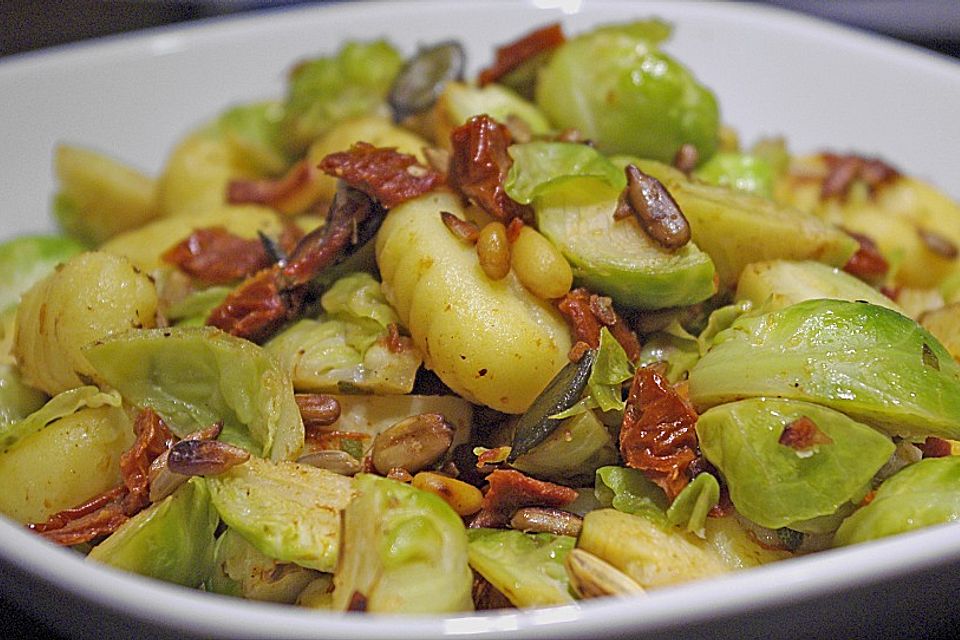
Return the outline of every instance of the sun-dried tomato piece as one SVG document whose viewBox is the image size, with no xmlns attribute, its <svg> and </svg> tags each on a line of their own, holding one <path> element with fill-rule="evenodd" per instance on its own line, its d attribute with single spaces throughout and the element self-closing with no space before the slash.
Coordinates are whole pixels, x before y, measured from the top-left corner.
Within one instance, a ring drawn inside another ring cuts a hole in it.
<svg viewBox="0 0 960 640">
<path fill-rule="evenodd" d="M 880 252 L 875 242 L 868 236 L 855 232 L 845 230 L 846 234 L 857 240 L 859 246 L 856 252 L 843 267 L 843 270 L 860 279 L 869 282 L 875 282 L 882 279 L 887 273 L 889 269 L 889 264 Z"/>
<path fill-rule="evenodd" d="M 191 235 L 162 254 L 162 260 L 178 267 L 181 271 L 206 284 L 226 284 L 243 278 L 269 266 L 271 261 L 261 241 L 257 239 L 247 239 L 234 235 L 221 226 L 196 229 Z"/>
<path fill-rule="evenodd" d="M 818 445 L 824 444 L 830 444 L 834 441 L 825 433 L 821 431 L 815 422 L 807 416 L 801 416 L 786 425 L 778 440 L 779 444 L 789 447 L 799 452 L 804 452 Z"/>
<path fill-rule="evenodd" d="M 639 359 L 641 347 L 639 341 L 634 333 L 614 309 L 610 298 L 593 294 L 584 288 L 576 288 L 567 293 L 557 304 L 557 308 L 568 321 L 574 333 L 575 343 L 582 342 L 592 348 L 599 347 L 601 327 L 606 326 L 624 349 L 629 359 L 634 363 Z"/>
<path fill-rule="evenodd" d="M 531 506 L 564 507 L 579 496 L 574 489 L 549 482 L 537 480 L 515 470 L 497 469 L 487 476 L 489 488 L 484 496 L 482 507 L 470 523 L 470 527 L 503 527 L 508 524 L 513 513 L 518 509 Z"/>
<path fill-rule="evenodd" d="M 640 367 L 636 371 L 627 400 L 620 436 L 620 451 L 628 467 L 639 469 L 664 490 L 671 502 L 689 481 L 688 469 L 698 455 L 698 442 L 695 430 L 697 414 L 684 398 L 672 387 L 666 379 L 648 367 Z"/>
<path fill-rule="evenodd" d="M 944 457 L 952 455 L 952 446 L 949 441 L 935 436 L 928 436 L 923 443 L 919 445 L 923 458 Z"/>
<path fill-rule="evenodd" d="M 205 324 L 217 327 L 230 334 L 257 342 L 270 336 L 299 309 L 298 300 L 302 301 L 302 296 L 281 291 L 279 284 L 279 266 L 274 266 L 263 270 L 245 281 L 242 285 L 228 295 L 224 302 L 213 310 L 207 319 Z"/>
<path fill-rule="evenodd" d="M 494 64 L 490 67 L 481 71 L 477 79 L 479 85 L 483 86 L 496 81 L 516 68 L 529 59 L 543 52 L 548 51 L 557 47 L 565 42 L 565 36 L 559 23 L 553 23 L 529 33 L 521 38 L 496 50 L 496 56 Z"/>
<path fill-rule="evenodd" d="M 232 180 L 227 186 L 227 201 L 232 204 L 258 204 L 266 206 L 283 213 L 292 214 L 306 211 L 319 200 L 317 185 L 318 180 L 323 174 L 307 158 L 294 164 L 283 177 L 272 180 Z"/>
<path fill-rule="evenodd" d="M 821 201 L 836 197 L 842 200 L 847 197 L 853 184 L 859 180 L 867 184 L 871 195 L 875 194 L 880 187 L 898 178 L 900 174 L 896 169 L 881 160 L 853 155 L 846 155 L 826 153 L 820 155 L 826 165 L 827 173 L 821 184 Z"/>
<path fill-rule="evenodd" d="M 443 183 L 443 175 L 430 167 L 420 164 L 414 156 L 398 152 L 395 148 L 380 148 L 364 142 L 357 142 L 348 151 L 335 153 L 325 156 L 318 167 L 323 171 L 342 180 L 352 187 L 365 193 L 376 200 L 387 209 L 394 207 L 405 201 L 427 193 Z"/>
<path fill-rule="evenodd" d="M 513 160 L 506 151 L 512 142 L 512 137 L 507 127 L 484 113 L 472 118 L 451 133 L 452 152 L 447 180 L 451 186 L 495 218 L 505 222 L 515 217 L 523 217 L 529 214 L 529 208 L 514 201 L 505 192 L 503 184 Z"/>
<path fill-rule="evenodd" d="M 121 477 L 129 493 L 126 501 L 130 506 L 139 505 L 138 510 L 148 503 L 149 468 L 154 459 L 172 446 L 178 439 L 154 410 L 147 407 L 139 413 L 135 421 L 134 428 L 136 440 L 132 447 L 123 453 L 120 458 Z"/>
<path fill-rule="evenodd" d="M 148 408 L 139 413 L 134 425 L 136 436 L 134 444 L 120 456 L 120 466 L 123 483 L 76 507 L 59 512 L 43 523 L 29 524 L 29 528 L 39 533 L 52 542 L 66 546 L 80 544 L 111 534 L 131 517 L 150 504 L 149 495 L 149 470 L 151 463 L 173 445 L 177 439 L 156 412 Z"/>
</svg>

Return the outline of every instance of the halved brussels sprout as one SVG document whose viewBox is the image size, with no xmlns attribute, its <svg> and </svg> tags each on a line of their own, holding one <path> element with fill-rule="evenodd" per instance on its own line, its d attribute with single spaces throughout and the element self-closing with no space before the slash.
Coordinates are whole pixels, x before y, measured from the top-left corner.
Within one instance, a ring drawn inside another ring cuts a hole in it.
<svg viewBox="0 0 960 640">
<path fill-rule="evenodd" d="M 253 600 L 293 604 L 308 584 L 320 575 L 316 571 L 291 563 L 282 563 L 263 554 L 231 528 L 227 528 L 216 541 L 209 575 L 204 578 L 206 591 Z"/>
<path fill-rule="evenodd" d="M 614 216 L 619 194 L 625 183 L 625 178 L 615 165 L 594 150 L 584 145 L 565 143 L 532 143 L 512 146 L 510 152 L 514 160 L 507 184 L 508 193 L 523 202 L 534 204 L 539 230 L 558 247 L 573 268 L 575 280 L 594 291 L 610 296 L 620 304 L 643 309 L 655 309 L 693 304 L 709 297 L 715 292 L 714 268 L 710 258 L 691 242 L 674 251 L 667 250 L 651 238 L 633 218 L 617 220 Z"/>
<path fill-rule="evenodd" d="M 629 576 L 644 588 L 656 588 L 720 574 L 730 570 L 708 544 L 692 535 L 675 528 L 662 528 L 644 517 L 625 513 L 612 509 L 601 509 L 587 513 L 576 546 L 598 556 Z"/>
<path fill-rule="evenodd" d="M 592 483 L 597 468 L 616 463 L 618 456 L 617 446 L 609 430 L 596 416 L 593 411 L 589 410 L 562 421 L 546 439 L 527 453 L 516 458 L 511 464 L 516 468 L 535 477 L 561 483 L 568 486 L 584 486 Z"/>
<path fill-rule="evenodd" d="M 54 167 L 61 189 L 54 203 L 54 213 L 61 228 L 70 236 L 89 246 L 95 246 L 120 232 L 140 226 L 157 215 L 154 180 L 134 169 L 95 151 L 67 145 L 59 145 L 55 152 Z"/>
<path fill-rule="evenodd" d="M 416 613 L 459 612 L 473 610 L 471 591 L 473 579 L 467 560 L 467 536 L 461 519 L 442 498 L 396 481 L 362 473 L 356 480 L 358 495 L 344 510 L 340 557 L 334 579 L 335 587 L 333 599 L 333 609 L 345 610 L 360 598 L 367 612 Z"/>
<path fill-rule="evenodd" d="M 667 526 L 666 511 L 669 505 L 663 490 L 646 477 L 641 470 L 615 466 L 600 467 L 596 472 L 595 487 L 595 496 L 603 507 L 611 507 L 623 513 L 640 515 L 661 526 Z"/>
<path fill-rule="evenodd" d="M 716 477 L 709 473 L 700 473 L 677 495 L 666 512 L 667 519 L 670 523 L 702 538 L 706 538 L 705 531 L 706 522 L 709 512 L 719 503 L 720 487 Z"/>
<path fill-rule="evenodd" d="M 186 327 L 139 331 L 106 339 L 85 349 L 84 353 L 92 365 L 95 377 L 119 391 L 127 401 L 136 406 L 148 406 L 157 411 L 178 435 L 183 436 L 218 421 L 224 422 L 221 439 L 243 447 L 256 455 L 268 456 L 275 461 L 294 458 L 303 446 L 304 428 L 289 379 L 272 357 L 255 344 L 227 334 L 213 327 Z"/>
<path fill-rule="evenodd" d="M 217 513 L 211 506 L 209 493 L 202 478 L 192 478 L 171 495 L 134 516 L 101 543 L 92 549 L 86 558 L 128 571 L 189 587 L 198 587 L 209 570 L 214 543 L 214 535 L 219 519 Z"/>
<path fill-rule="evenodd" d="M 279 175 L 289 166 L 290 160 L 285 152 L 280 132 L 280 125 L 284 115 L 284 107 L 276 102 L 260 102 L 235 106 L 222 113 L 217 121 L 217 128 L 226 141 L 233 149 L 239 161 L 248 165 L 258 172 L 269 175 Z"/>
<path fill-rule="evenodd" d="M 272 463 L 252 456 L 247 462 L 219 475 L 207 479 L 213 504 L 224 522 L 267 557 L 284 562 L 290 562 L 321 571 L 332 572 L 337 563 L 338 545 L 342 544 L 340 530 L 340 511 L 346 507 L 354 493 L 352 479 L 329 471 L 291 462 Z"/>
<path fill-rule="evenodd" d="M 450 132 L 474 116 L 485 114 L 502 123 L 506 123 L 515 118 L 522 122 L 534 134 L 545 134 L 551 131 L 550 123 L 538 107 L 523 98 L 507 87 L 497 84 L 489 84 L 481 88 L 472 86 L 461 82 L 448 82 L 435 105 L 436 130 L 435 135 L 438 144 L 446 147 L 450 147 Z"/>
<path fill-rule="evenodd" d="M 803 521 L 835 514 L 841 506 L 859 499 L 865 494 L 871 479 L 890 457 L 895 448 L 890 439 L 872 428 L 854 421 L 838 411 L 805 402 L 756 398 L 718 405 L 699 416 L 696 428 L 702 453 L 724 476 L 734 505 L 743 516 L 767 528 L 789 527 L 803 530 Z M 805 434 L 810 441 L 799 441 L 794 447 L 789 444 L 788 431 L 801 420 L 812 421 L 815 434 Z"/>
<path fill-rule="evenodd" d="M 766 396 L 804 400 L 826 406 L 883 429 L 891 435 L 922 438 L 932 434 L 951 439 L 960 439 L 960 366 L 934 337 L 912 320 L 892 310 L 871 304 L 831 300 L 810 300 L 760 316 L 739 318 L 731 327 L 717 335 L 713 346 L 689 374 L 690 399 L 699 410 L 737 399 Z"/>
<path fill-rule="evenodd" d="M 952 456 L 938 458 L 927 458 L 906 467 L 884 482 L 880 487 L 869 504 L 859 509 L 842 523 L 834 538 L 834 543 L 840 546 L 863 542 L 923 527 L 960 520 L 960 492 L 956 491 L 960 483 L 960 457 Z"/>
<path fill-rule="evenodd" d="M 536 91 L 536 103 L 559 128 L 576 128 L 606 153 L 625 153 L 670 162 L 683 143 L 695 145 L 701 159 L 708 159 L 718 147 L 719 112 L 716 100 L 711 91 L 699 83 L 690 72 L 671 57 L 657 48 L 669 35 L 669 27 L 657 20 L 598 28 L 568 41 L 557 49 L 539 73 Z"/>
<path fill-rule="evenodd" d="M 773 311 L 810 299 L 826 298 L 852 301 L 864 301 L 903 313 L 899 305 L 891 299 L 857 278 L 835 267 L 812 261 L 771 260 L 749 264 L 743 269 L 737 285 L 736 300 L 749 300 L 756 310 Z"/>
<path fill-rule="evenodd" d="M 470 566 L 508 599 L 516 607 L 549 606 L 567 604 L 575 601 L 570 592 L 569 581 L 564 565 L 565 557 L 577 542 L 573 537 L 546 533 L 526 533 L 516 530 L 473 528 L 467 530 L 469 541 L 468 551 Z"/>
<path fill-rule="evenodd" d="M 422 359 L 419 350 L 408 342 L 403 349 L 387 345 L 388 325 L 399 320 L 380 292 L 380 283 L 368 274 L 360 272 L 340 278 L 322 296 L 321 303 L 326 313 L 317 320 L 303 319 L 280 333 L 264 345 L 265 349 L 278 358 L 284 368 L 290 375 L 297 391 L 334 392 L 340 390 L 355 390 L 386 394 L 410 393 Z"/>
<path fill-rule="evenodd" d="M 334 55 L 302 61 L 291 72 L 281 129 L 288 151 L 294 154 L 301 152 L 338 122 L 349 117 L 364 115 L 386 109 L 385 101 L 392 82 L 403 63 L 402 56 L 384 39 L 370 42 L 348 42 Z"/>
<path fill-rule="evenodd" d="M 8 309 L 19 303 L 20 296 L 37 282 L 48 275 L 55 267 L 83 250 L 83 246 L 76 241 L 65 236 L 45 235 L 21 236 L 0 244 L 0 301 L 0 311 Z"/>
<path fill-rule="evenodd" d="M 775 175 L 773 168 L 767 160 L 759 156 L 735 152 L 718 152 L 692 174 L 697 178 L 711 184 L 758 196 L 772 198 Z"/>
<path fill-rule="evenodd" d="M 774 259 L 806 260 L 810 259 L 834 266 L 843 266 L 858 248 L 857 242 L 843 231 L 811 214 L 776 204 L 768 199 L 689 180 L 684 174 L 669 166 L 646 160 L 618 159 L 619 162 L 633 161 L 644 172 L 660 180 L 676 200 L 689 223 L 693 241 L 713 260 L 722 288 L 733 288 L 743 268 L 750 263 Z"/>
</svg>

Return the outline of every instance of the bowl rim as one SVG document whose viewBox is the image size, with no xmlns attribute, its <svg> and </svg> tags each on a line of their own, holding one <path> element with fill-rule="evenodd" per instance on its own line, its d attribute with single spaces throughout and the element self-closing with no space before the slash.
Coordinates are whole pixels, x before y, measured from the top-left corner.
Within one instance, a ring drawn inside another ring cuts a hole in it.
<svg viewBox="0 0 960 640">
<path fill-rule="evenodd" d="M 276 634 L 279 621 L 286 637 L 316 637 L 318 619 L 331 637 L 379 637 L 395 639 L 476 635 L 493 638 L 578 638 L 602 620 L 604 633 L 650 632 L 672 628 L 680 617 L 688 623 L 770 608 L 938 567 L 947 562 L 960 560 L 959 524 L 941 525 L 843 549 L 832 550 L 701 581 L 656 590 L 642 600 L 584 602 L 578 605 L 509 612 L 482 612 L 451 616 L 372 616 L 361 614 L 338 614 L 233 599 L 210 594 L 198 599 L 195 591 L 84 561 L 78 554 L 55 546 L 0 516 L 0 562 L 12 563 L 48 584 L 108 610 L 167 630 L 221 637 L 223 620 L 230 620 L 230 637 L 253 638 Z M 463 5 L 431 0 L 398 2 L 378 1 L 359 4 L 284 7 L 145 30 L 16 54 L 0 61 L 0 82 L 14 79 L 21 73 L 42 73 L 45 68 L 72 64 L 79 58 L 139 56 L 152 49 L 162 49 L 174 37 L 188 48 L 204 40 L 232 40 L 271 21 L 277 29 L 308 16 L 340 14 L 354 20 L 389 9 L 426 13 L 438 10 L 468 13 L 486 8 L 503 8 L 505 3 L 493 1 Z M 733 18 L 789 30 L 802 36 L 844 41 L 844 45 L 868 50 L 882 59 L 905 59 L 953 82 L 960 80 L 960 62 L 875 34 L 833 24 L 778 8 L 732 3 L 663 1 L 638 4 L 647 13 L 691 14 L 726 19 Z M 612 0 L 582 6 L 583 13 L 622 5 Z M 779 587 L 771 590 L 769 575 L 774 574 Z M 844 573 L 836 574 L 836 562 L 844 562 Z"/>
</svg>

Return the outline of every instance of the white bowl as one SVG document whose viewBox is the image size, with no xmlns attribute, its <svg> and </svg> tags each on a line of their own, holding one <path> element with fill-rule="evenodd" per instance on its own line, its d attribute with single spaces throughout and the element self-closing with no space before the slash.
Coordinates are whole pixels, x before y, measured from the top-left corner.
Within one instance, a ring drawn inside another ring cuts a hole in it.
<svg viewBox="0 0 960 640">
<path fill-rule="evenodd" d="M 766 134 L 785 134 L 796 152 L 828 148 L 882 155 L 900 168 L 932 181 L 960 198 L 957 145 L 960 140 L 960 64 L 882 39 L 779 11 L 749 5 L 640 2 L 587 3 L 576 13 L 534 6 L 576 6 L 580 3 L 540 0 L 536 2 L 355 4 L 287 10 L 161 30 L 18 56 L 0 63 L 0 175 L 3 181 L 2 237 L 51 228 L 48 211 L 53 185 L 49 163 L 55 142 L 67 141 L 107 151 L 149 171 L 157 172 L 176 138 L 231 103 L 281 95 L 285 70 L 298 58 L 334 50 L 342 39 L 386 36 L 409 53 L 419 44 L 455 37 L 465 42 L 473 69 L 490 62 L 493 48 L 540 24 L 561 19 L 571 34 L 595 24 L 658 14 L 677 25 L 667 48 L 718 94 L 724 119 L 748 142 Z M 72 635 L 95 638 L 424 638 L 478 635 L 485 638 L 662 637 L 857 637 L 897 628 L 903 638 L 920 633 L 928 624 L 958 621 L 951 611 L 960 592 L 960 525 L 949 525 L 655 592 L 642 599 L 597 601 L 578 606 L 451 617 L 397 618 L 332 614 L 233 600 L 171 586 L 89 563 L 0 518 L 0 593 Z"/>
</svg>

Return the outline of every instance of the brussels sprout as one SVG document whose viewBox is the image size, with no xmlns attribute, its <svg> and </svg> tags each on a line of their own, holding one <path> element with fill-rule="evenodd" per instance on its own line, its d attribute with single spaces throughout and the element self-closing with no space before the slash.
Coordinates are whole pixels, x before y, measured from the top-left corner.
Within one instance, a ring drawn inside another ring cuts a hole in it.
<svg viewBox="0 0 960 640">
<path fill-rule="evenodd" d="M 601 412 L 622 411 L 626 405 L 622 395 L 622 387 L 623 383 L 633 378 L 634 369 L 624 349 L 606 326 L 600 329 L 599 345 L 596 357 L 587 382 L 587 389 L 599 408 Z"/>
<path fill-rule="evenodd" d="M 686 331 L 678 321 L 673 320 L 667 327 L 645 337 L 638 366 L 647 366 L 658 363 L 667 363 L 666 377 L 672 384 L 682 380 L 700 358 L 700 347 L 697 338 Z"/>
<path fill-rule="evenodd" d="M 532 476 L 561 483 L 568 486 L 583 486 L 592 482 L 596 471 L 599 467 L 616 463 L 618 455 L 617 446 L 608 429 L 600 421 L 593 412 L 589 410 L 562 421 L 547 439 L 525 454 L 518 457 L 511 464 L 516 468 Z"/>
<path fill-rule="evenodd" d="M 923 527 L 960 520 L 960 493 L 956 490 L 960 479 L 960 457 L 948 456 L 940 458 L 927 458 L 906 467 L 884 482 L 880 487 L 869 504 L 859 509 L 842 523 L 834 538 L 834 543 L 839 546 L 848 545 L 875 539 Z"/>
<path fill-rule="evenodd" d="M 921 325 L 937 338 L 954 358 L 960 360 L 960 303 L 954 303 L 922 314 L 919 319 Z"/>
<path fill-rule="evenodd" d="M 243 447 L 255 454 L 268 456 L 275 460 L 291 459 L 301 450 L 304 438 L 304 430 L 289 378 L 264 350 L 250 342 L 224 333 L 212 327 L 197 328 L 171 328 L 135 332 L 106 339 L 84 350 L 97 378 L 119 391 L 128 402 L 137 406 L 149 406 L 155 409 L 178 435 L 182 436 L 217 421 L 223 421 L 221 439 Z"/>
<path fill-rule="evenodd" d="M 329 154 L 348 150 L 356 141 L 363 141 L 378 147 L 392 147 L 403 153 L 415 156 L 421 161 L 425 161 L 422 150 L 430 144 L 420 136 L 393 123 L 389 118 L 379 115 L 365 115 L 346 119 L 335 124 L 321 137 L 312 143 L 307 153 L 307 159 L 310 164 L 317 165 Z M 312 188 L 316 188 L 316 195 L 319 200 L 332 202 L 336 191 L 337 179 L 332 176 L 317 175 Z"/>
<path fill-rule="evenodd" d="M 50 273 L 56 266 L 83 250 L 83 246 L 73 239 L 62 236 L 46 235 L 22 236 L 0 244 L 0 311 L 8 309 L 18 303 L 22 294 Z"/>
<path fill-rule="evenodd" d="M 271 175 L 282 174 L 291 162 L 284 151 L 280 131 L 280 124 L 284 116 L 283 106 L 275 102 L 262 102 L 235 106 L 222 113 L 217 121 L 217 128 L 226 141 L 233 149 L 240 162 L 246 163 L 256 172 Z"/>
<path fill-rule="evenodd" d="M 97 398 L 103 398 L 93 387 L 84 387 L 94 395 L 76 403 L 63 403 L 62 394 L 25 420 L 12 425 L 14 429 L 27 424 L 16 443 L 3 449 L 0 458 L 0 512 L 20 522 L 42 522 L 55 513 L 82 503 L 120 483 L 120 456 L 133 443 L 134 437 L 131 420 L 119 406 L 119 397 L 113 406 L 102 404 Z M 12 434 L 4 433 L 4 440 Z"/>
<path fill-rule="evenodd" d="M 340 512 L 349 502 L 354 493 L 352 479 L 329 471 L 291 462 L 272 463 L 252 456 L 246 463 L 235 467 L 225 473 L 207 479 L 213 504 L 224 522 L 267 557 L 284 562 L 294 562 L 304 567 L 331 573 L 336 565 L 340 533 Z"/>
<path fill-rule="evenodd" d="M 811 214 L 779 205 L 767 199 L 689 180 L 684 174 L 666 165 L 650 161 L 621 158 L 620 163 L 635 162 L 642 171 L 659 179 L 676 200 L 689 223 L 693 241 L 713 260 L 722 288 L 732 288 L 746 264 L 773 259 L 807 260 L 812 259 L 834 266 L 843 266 L 858 248 L 857 242 L 843 231 Z"/>
<path fill-rule="evenodd" d="M 741 524 L 735 514 L 722 517 L 708 517 L 705 522 L 705 530 L 706 542 L 727 567 L 733 570 L 758 566 L 789 558 L 794 555 L 788 551 L 760 544 L 756 535 Z"/>
<path fill-rule="evenodd" d="M 599 28 L 575 38 L 558 47 L 540 72 L 536 89 L 536 103 L 558 127 L 577 129 L 606 153 L 625 153 L 669 162 L 684 143 L 695 145 L 701 159 L 708 159 L 718 147 L 719 108 L 712 92 L 697 82 L 689 71 L 656 46 L 670 33 L 663 23 L 652 21 Z"/>
<path fill-rule="evenodd" d="M 290 563 L 281 563 L 263 554 L 231 528 L 227 528 L 217 540 L 213 550 L 213 558 L 209 575 L 203 580 L 206 591 L 253 600 L 293 604 L 307 585 L 320 575 L 315 571 Z"/>
<path fill-rule="evenodd" d="M 301 320 L 266 343 L 265 348 L 279 359 L 284 369 L 290 373 L 295 389 L 307 391 L 334 392 L 342 388 L 355 389 L 383 394 L 409 393 L 422 360 L 419 351 L 411 345 L 399 350 L 388 346 L 385 341 L 388 325 L 399 322 L 396 314 L 383 297 L 379 284 L 370 274 L 360 272 L 347 275 L 336 281 L 321 297 L 321 303 L 326 315 L 317 320 Z"/>
<path fill-rule="evenodd" d="M 554 307 L 530 293 L 512 272 L 497 282 L 487 277 L 479 267 L 476 248 L 456 238 L 444 225 L 439 212 L 446 211 L 464 218 L 464 208 L 458 197 L 445 192 L 433 192 L 392 209 L 376 236 L 377 261 L 383 278 L 383 291 L 423 355 L 426 368 L 432 369 L 445 384 L 466 399 L 506 412 L 522 413 L 567 362 L 571 340 L 568 326 Z"/>
<path fill-rule="evenodd" d="M 532 143 L 512 146 L 510 152 L 514 160 L 506 183 L 507 193 L 525 203 L 533 202 L 540 232 L 557 246 L 571 264 L 576 281 L 627 306 L 645 309 L 652 309 L 693 304 L 709 297 L 715 292 L 714 269 L 711 259 L 690 242 L 674 252 L 665 249 L 648 236 L 632 218 L 616 220 L 613 215 L 625 179 L 615 166 L 597 152 L 584 145 L 564 143 Z"/>
<path fill-rule="evenodd" d="M 219 521 L 217 513 L 211 506 L 209 493 L 202 478 L 192 478 L 170 496 L 139 513 L 125 523 L 104 541 L 92 549 L 86 558 L 128 571 L 189 587 L 198 587 L 209 569 L 214 543 L 214 533 Z"/>
<path fill-rule="evenodd" d="M 719 502 L 720 488 L 717 480 L 711 473 L 700 473 L 678 494 L 666 512 L 667 519 L 671 524 L 679 526 L 701 538 L 706 538 L 705 527 L 708 514 Z"/>
<path fill-rule="evenodd" d="M 61 228 L 69 235 L 87 245 L 95 246 L 117 233 L 140 226 L 157 215 L 154 180 L 133 169 L 97 152 L 66 145 L 59 145 L 55 151 L 54 168 L 61 189 L 54 202 L 54 213 Z"/>
<path fill-rule="evenodd" d="M 449 147 L 451 130 L 461 125 L 474 116 L 485 114 L 502 123 L 517 119 L 529 128 L 532 134 L 548 134 L 551 130 L 551 124 L 538 107 L 523 98 L 507 87 L 497 84 L 489 84 L 482 88 L 471 86 L 461 82 L 449 82 L 445 87 L 437 102 L 435 109 L 436 125 L 435 137 L 439 145 Z"/>
<path fill-rule="evenodd" d="M 720 152 L 713 156 L 696 170 L 693 175 L 697 178 L 711 184 L 766 198 L 772 198 L 773 193 L 774 171 L 770 163 L 761 157 L 755 155 L 733 152 Z"/>
<path fill-rule="evenodd" d="M 589 513 L 585 516 L 581 533 L 577 542 L 577 547 L 596 555 L 632 578 L 643 588 L 655 588 L 721 574 L 730 570 L 708 544 L 691 535 L 674 528 L 664 529 L 644 517 L 625 513 L 612 509 L 600 509 Z"/>
<path fill-rule="evenodd" d="M 741 273 L 736 292 L 736 300 L 749 300 L 755 309 L 773 311 L 810 299 L 827 298 L 851 301 L 864 301 L 904 313 L 894 301 L 855 277 L 835 267 L 811 261 L 771 260 L 747 265 Z"/>
<path fill-rule="evenodd" d="M 389 479 L 364 474 L 357 477 L 356 484 L 359 495 L 350 502 L 343 514 L 343 527 L 340 557 L 334 579 L 333 609 L 346 610 L 358 593 L 368 612 L 415 613 L 439 613 L 472 610 L 471 588 L 473 580 L 467 557 L 467 536 L 461 519 L 443 499 L 435 495 Z"/>
<path fill-rule="evenodd" d="M 82 385 L 94 375 L 94 370 L 82 348 L 94 341 L 139 328 L 155 326 L 158 300 L 154 283 L 126 259 L 101 252 L 89 252 L 76 255 L 25 293 L 18 308 L 13 351 L 26 383 L 51 395 Z"/>
<path fill-rule="evenodd" d="M 369 114 L 385 108 L 385 100 L 393 80 L 403 63 L 402 57 L 391 45 L 382 40 L 365 43 L 348 42 L 333 56 L 321 57 L 301 62 L 291 71 L 281 130 L 289 152 L 295 154 L 302 152 L 315 140 L 344 118 Z"/>
<path fill-rule="evenodd" d="M 213 286 L 208 288 L 193 292 L 186 297 L 168 306 L 165 311 L 164 315 L 172 324 L 180 327 L 189 326 L 204 326 L 211 312 L 224 301 L 233 289 L 229 287 Z"/>
<path fill-rule="evenodd" d="M 689 373 L 689 395 L 698 410 L 741 398 L 765 396 L 805 400 L 830 407 L 896 435 L 921 438 L 932 434 L 951 439 L 960 438 L 960 366 L 931 334 L 913 321 L 889 309 L 870 304 L 831 300 L 811 300 L 756 317 L 741 316 L 731 328 L 719 333 L 712 348 Z"/>
<path fill-rule="evenodd" d="M 515 530 L 473 528 L 467 530 L 469 541 L 468 551 L 470 566 L 508 599 L 516 607 L 550 606 L 572 603 L 573 599 L 569 587 L 569 581 L 564 565 L 565 558 L 577 541 L 572 537 L 547 533 L 526 533 Z"/>
<path fill-rule="evenodd" d="M 862 497 L 872 478 L 891 456 L 895 448 L 890 439 L 834 410 L 805 402 L 786 400 L 756 398 L 721 405 L 708 410 L 699 417 L 696 428 L 702 453 L 724 476 L 734 505 L 743 516 L 763 526 L 771 528 L 789 527 L 797 529 L 802 521 L 834 514 L 842 505 Z M 785 431 L 802 418 L 812 421 L 820 437 L 794 447 L 784 443 Z"/>
<path fill-rule="evenodd" d="M 42 407 L 47 399 L 46 394 L 27 385 L 23 381 L 18 368 L 12 364 L 0 363 L 0 434 L 4 433 L 6 427 L 22 420 Z M 0 443 L 4 437 L 0 435 Z"/>
<path fill-rule="evenodd" d="M 668 507 L 666 496 L 660 488 L 646 477 L 642 471 L 618 466 L 600 467 L 596 472 L 595 487 L 595 495 L 600 504 L 605 507 L 611 507 L 623 513 L 640 515 L 657 524 L 665 527 L 668 523 L 665 512 Z"/>
</svg>

